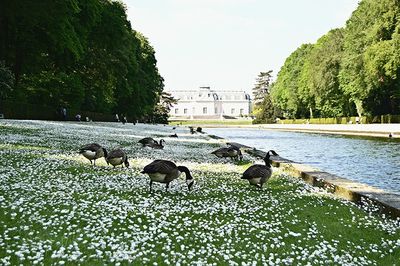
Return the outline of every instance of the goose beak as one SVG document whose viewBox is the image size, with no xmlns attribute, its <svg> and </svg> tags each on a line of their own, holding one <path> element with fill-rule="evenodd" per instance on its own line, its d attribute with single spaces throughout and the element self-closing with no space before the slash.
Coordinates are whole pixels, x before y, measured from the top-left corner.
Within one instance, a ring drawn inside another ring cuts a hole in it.
<svg viewBox="0 0 400 266">
<path fill-rule="evenodd" d="M 187 180 L 186 180 L 189 192 L 190 190 L 191 192 L 191 189 L 194 183 L 194 180 L 193 179 L 189 179 Z"/>
</svg>

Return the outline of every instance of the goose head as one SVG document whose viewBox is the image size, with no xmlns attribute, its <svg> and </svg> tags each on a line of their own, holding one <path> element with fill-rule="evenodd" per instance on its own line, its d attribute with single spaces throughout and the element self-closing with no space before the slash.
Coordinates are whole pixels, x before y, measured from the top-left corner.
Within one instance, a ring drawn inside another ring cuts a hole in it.
<svg viewBox="0 0 400 266">
<path fill-rule="evenodd" d="M 126 157 L 124 163 L 124 164 L 127 169 L 130 165 L 128 159 L 128 157 Z"/>
<path fill-rule="evenodd" d="M 271 155 L 275 156 L 279 156 L 278 155 L 274 150 L 269 150 L 266 154 L 263 160 L 264 160 L 265 164 L 268 166 L 272 165 L 270 163 L 270 157 Z"/>
<path fill-rule="evenodd" d="M 188 187 L 188 190 L 191 191 L 192 185 L 193 187 L 194 181 L 193 177 L 190 172 L 190 171 L 187 167 L 183 166 L 179 166 L 177 167 L 180 172 L 184 172 L 186 176 L 186 183 Z"/>
</svg>

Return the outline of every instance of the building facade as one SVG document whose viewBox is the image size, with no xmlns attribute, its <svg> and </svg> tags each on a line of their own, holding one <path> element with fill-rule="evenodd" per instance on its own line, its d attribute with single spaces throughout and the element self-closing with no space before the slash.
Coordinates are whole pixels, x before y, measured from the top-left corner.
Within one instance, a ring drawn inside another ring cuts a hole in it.
<svg viewBox="0 0 400 266">
<path fill-rule="evenodd" d="M 178 102 L 171 108 L 170 115 L 171 118 L 190 119 L 216 119 L 226 117 L 239 117 L 248 116 L 251 112 L 251 102 L 250 95 L 243 91 L 218 91 L 210 89 L 210 87 L 201 87 L 196 90 L 176 90 L 168 91 Z"/>
</svg>

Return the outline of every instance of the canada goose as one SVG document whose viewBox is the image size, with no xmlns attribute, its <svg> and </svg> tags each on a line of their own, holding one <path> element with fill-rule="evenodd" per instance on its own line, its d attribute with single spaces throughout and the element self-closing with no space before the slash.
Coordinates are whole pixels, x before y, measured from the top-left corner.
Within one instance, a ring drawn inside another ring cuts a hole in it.
<svg viewBox="0 0 400 266">
<path fill-rule="evenodd" d="M 191 126 L 189 126 L 190 132 L 192 134 L 196 133 L 195 132 L 193 127 Z"/>
<path fill-rule="evenodd" d="M 128 169 L 129 165 L 128 158 L 125 152 L 121 149 L 114 149 L 116 150 L 112 150 L 108 155 L 106 159 L 109 164 L 113 165 L 114 169 L 116 165 L 122 165 L 123 162 L 126 168 L 127 167 Z"/>
<path fill-rule="evenodd" d="M 269 150 L 264 158 L 265 164 L 265 165 L 256 164 L 251 166 L 244 172 L 242 177 L 240 178 L 243 179 L 247 179 L 251 185 L 255 185 L 255 186 L 260 188 L 261 189 L 264 183 L 271 177 L 272 173 L 272 171 L 270 161 L 270 153 L 272 153 L 272 155 L 276 156 L 278 155 L 275 151 L 271 150 L 270 151 Z"/>
<path fill-rule="evenodd" d="M 170 161 L 166 160 L 156 160 L 151 163 L 145 166 L 141 173 L 148 174 L 150 178 L 150 193 L 152 190 L 152 182 L 166 183 L 166 192 L 170 182 L 179 177 L 183 171 L 186 175 L 186 181 L 189 192 L 193 185 L 194 181 L 192 176 L 188 168 L 184 166 L 176 166 L 176 164 Z"/>
<path fill-rule="evenodd" d="M 149 143 L 144 146 L 150 147 L 156 149 L 163 149 L 164 147 L 165 146 L 162 144 L 166 142 L 162 139 L 160 139 L 159 143 L 158 141 L 158 144 L 156 140 L 155 143 Z"/>
<path fill-rule="evenodd" d="M 157 143 L 157 141 L 150 137 L 146 137 L 138 141 L 140 143 L 144 146 L 151 143 Z"/>
<path fill-rule="evenodd" d="M 210 153 L 213 154 L 220 158 L 224 158 L 229 157 L 233 159 L 240 160 L 244 157 L 243 156 L 239 148 L 235 147 L 236 146 L 232 146 L 230 147 L 226 147 L 218 149 Z"/>
<path fill-rule="evenodd" d="M 92 144 L 88 144 L 80 148 L 79 153 L 81 154 L 91 162 L 92 165 L 92 159 L 95 167 L 95 160 L 101 157 L 107 158 L 107 152 L 105 148 L 104 148 L 100 145 L 96 143 L 90 143 Z"/>
<path fill-rule="evenodd" d="M 175 133 L 169 136 L 170 137 L 178 138 L 178 135 Z"/>
</svg>

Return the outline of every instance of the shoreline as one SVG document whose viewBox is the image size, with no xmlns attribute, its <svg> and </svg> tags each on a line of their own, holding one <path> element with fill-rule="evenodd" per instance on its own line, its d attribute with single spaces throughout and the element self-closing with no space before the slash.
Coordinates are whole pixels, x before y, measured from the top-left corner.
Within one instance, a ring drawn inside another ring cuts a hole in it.
<svg viewBox="0 0 400 266">
<path fill-rule="evenodd" d="M 377 137 L 386 138 L 395 138 L 400 139 L 400 124 L 268 124 L 246 125 L 226 125 L 208 124 L 204 124 L 203 127 L 208 128 L 246 128 L 259 129 L 272 130 L 287 131 L 324 134 L 351 135 L 352 136 Z M 388 137 L 390 133 L 391 137 Z"/>
<path fill-rule="evenodd" d="M 271 161 L 273 166 L 279 168 L 290 175 L 301 179 L 305 182 L 313 186 L 322 188 L 331 193 L 343 199 L 348 200 L 357 204 L 362 205 L 366 202 L 370 202 L 377 206 L 380 212 L 387 214 L 394 218 L 400 218 L 400 195 L 375 187 L 346 178 L 323 171 L 308 165 L 295 162 L 279 156 L 272 156 Z M 260 158 L 265 158 L 266 152 L 240 143 L 230 142 L 230 144 L 239 148 L 240 148 L 252 156 Z M 228 140 L 218 136 L 206 133 L 208 137 L 226 141 Z"/>
</svg>

